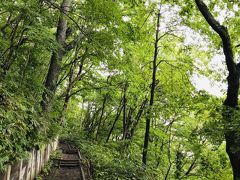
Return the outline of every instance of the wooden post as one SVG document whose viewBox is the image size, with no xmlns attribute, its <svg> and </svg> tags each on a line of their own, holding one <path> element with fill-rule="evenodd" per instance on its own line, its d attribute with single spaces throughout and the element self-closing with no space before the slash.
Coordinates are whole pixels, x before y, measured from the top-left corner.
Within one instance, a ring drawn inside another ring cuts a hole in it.
<svg viewBox="0 0 240 180">
<path fill-rule="evenodd" d="M 18 180 L 19 178 L 20 171 L 18 170 L 20 170 L 21 162 L 14 162 L 14 163 L 11 167 L 11 171 L 10 180 Z"/>
<path fill-rule="evenodd" d="M 37 150 L 36 153 L 36 162 L 35 160 L 36 164 L 36 170 L 35 174 L 37 175 L 40 171 L 40 157 L 41 155 L 40 150 Z"/>
<path fill-rule="evenodd" d="M 49 143 L 46 147 L 46 151 L 44 152 L 46 152 L 45 157 L 45 161 L 44 159 L 46 165 L 48 161 L 50 156 L 50 145 Z"/>
<path fill-rule="evenodd" d="M 45 160 L 44 155 L 45 157 L 45 153 L 46 145 L 44 148 L 40 150 L 41 157 L 40 160 L 41 158 L 40 165 L 40 171 L 41 171 L 45 164 L 44 158 Z"/>
<path fill-rule="evenodd" d="M 7 176 L 7 171 L 3 171 L 5 172 L 0 172 L 0 179 L 2 180 L 6 180 Z"/>
<path fill-rule="evenodd" d="M 26 180 L 30 180 L 31 178 L 31 171 L 32 165 L 33 151 L 30 153 L 29 152 L 29 157 L 26 168 Z"/>
<path fill-rule="evenodd" d="M 26 175 L 27 165 L 26 161 L 22 160 L 21 160 L 20 164 L 19 173 L 19 180 L 26 180 Z"/>
<path fill-rule="evenodd" d="M 7 175 L 6 179 L 9 180 L 10 180 L 11 172 L 11 165 L 9 165 L 7 169 Z"/>
<path fill-rule="evenodd" d="M 36 173 L 36 151 L 37 150 L 33 149 L 31 163 L 31 175 L 30 179 L 34 179 L 35 177 L 35 173 L 36 175 L 35 171 Z"/>
</svg>

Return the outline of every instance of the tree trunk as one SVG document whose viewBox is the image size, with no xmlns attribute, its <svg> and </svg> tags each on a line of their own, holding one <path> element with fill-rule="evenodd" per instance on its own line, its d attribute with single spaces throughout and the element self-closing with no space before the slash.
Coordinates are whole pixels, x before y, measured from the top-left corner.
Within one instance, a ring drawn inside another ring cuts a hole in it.
<svg viewBox="0 0 240 180">
<path fill-rule="evenodd" d="M 127 111 L 126 113 L 127 109 L 127 99 L 126 95 L 128 86 L 126 81 L 124 87 L 123 103 L 123 139 L 122 137 L 123 141 L 126 137 L 126 132 L 127 130 L 126 131 L 127 121 Z"/>
<path fill-rule="evenodd" d="M 160 10 L 159 13 L 157 15 L 157 21 L 156 32 L 156 36 L 154 46 L 154 54 L 153 63 L 152 80 L 151 89 L 150 100 L 149 105 L 146 118 L 146 126 L 144 142 L 143 152 L 142 161 L 143 165 L 147 166 L 147 156 L 148 146 L 150 130 L 150 122 L 152 113 L 152 109 L 154 102 L 154 96 L 156 84 L 156 77 L 157 65 L 158 47 L 159 37 L 160 19 Z"/>
<path fill-rule="evenodd" d="M 61 14 L 59 20 L 57 29 L 56 38 L 57 41 L 61 47 L 56 51 L 54 51 L 51 57 L 50 65 L 46 79 L 45 83 L 45 87 L 46 89 L 43 94 L 42 96 L 42 100 L 41 104 L 43 111 L 49 111 L 52 102 L 53 96 L 55 93 L 57 87 L 57 83 L 60 72 L 61 64 L 61 62 L 65 53 L 64 49 L 63 48 L 65 44 L 66 38 L 67 25 L 67 21 L 65 16 L 69 11 L 71 3 L 71 0 L 63 0 L 62 4 L 61 5 Z"/>
<path fill-rule="evenodd" d="M 104 94 L 103 104 L 102 105 L 100 117 L 98 121 L 98 124 L 96 134 L 95 140 L 99 139 L 98 138 L 100 127 L 101 126 L 104 113 L 104 111 L 105 109 L 108 96 L 108 94 L 106 94 L 105 96 Z"/>
<path fill-rule="evenodd" d="M 109 132 L 106 140 L 105 143 L 108 143 L 109 140 L 111 135 L 116 123 L 119 118 L 119 117 L 121 114 L 123 107 L 122 102 L 121 100 L 120 105 L 118 108 L 116 116 L 112 126 Z"/>
<path fill-rule="evenodd" d="M 68 80 L 68 84 L 65 95 L 63 108 L 61 113 L 60 120 L 61 118 L 61 123 L 64 123 L 64 115 L 67 110 L 69 101 L 72 96 L 71 93 L 72 89 L 73 89 L 77 82 L 81 80 L 83 67 L 84 63 L 84 56 L 85 54 L 83 56 L 81 59 L 80 63 L 78 67 L 79 68 L 78 71 L 77 75 L 74 78 L 74 73 L 76 66 L 77 61 L 76 63 L 77 56 L 79 51 L 76 50 L 75 55 L 75 59 L 72 65 L 71 66 Z M 88 50 L 84 51 L 86 52 Z"/>
<path fill-rule="evenodd" d="M 135 118 L 135 123 L 134 121 L 133 126 L 130 131 L 130 138 L 129 138 L 130 140 L 133 136 L 136 130 L 137 126 L 139 123 L 141 117 L 146 106 L 148 100 L 146 98 L 142 103 Z"/>
<path fill-rule="evenodd" d="M 225 133 L 226 147 L 226 151 L 229 157 L 232 167 L 234 180 L 240 180 L 240 138 L 237 128 L 233 126 L 236 122 L 234 115 L 234 111 L 238 110 L 238 97 L 239 85 L 240 69 L 239 71 L 240 64 L 235 64 L 234 60 L 231 42 L 229 34 L 227 28 L 223 26 L 217 21 L 214 18 L 207 7 L 202 0 L 195 0 L 196 3 L 200 11 L 208 23 L 213 29 L 219 35 L 222 40 L 223 46 L 223 51 L 225 56 L 225 60 L 229 74 L 227 78 L 228 84 L 227 95 L 226 99 L 223 104 L 226 110 L 222 113 L 225 120 Z"/>
<path fill-rule="evenodd" d="M 183 161 L 182 163 L 183 156 L 182 152 L 179 150 L 177 150 L 176 155 L 176 164 L 175 177 L 176 179 L 180 179 L 182 169 L 182 165 Z"/>
<path fill-rule="evenodd" d="M 231 164 L 233 172 L 234 180 L 240 180 L 240 152 L 239 147 L 240 149 L 240 144 L 239 135 L 236 134 L 240 132 L 238 132 L 235 130 L 233 131 L 225 132 L 226 146 L 226 151 L 229 157 Z"/>
<path fill-rule="evenodd" d="M 132 117 L 134 112 L 136 109 L 136 107 L 130 107 L 128 113 L 128 115 L 126 121 L 125 134 L 124 138 L 125 136 L 125 139 L 131 139 L 131 133 L 130 128 L 133 124 L 133 117 Z"/>
</svg>

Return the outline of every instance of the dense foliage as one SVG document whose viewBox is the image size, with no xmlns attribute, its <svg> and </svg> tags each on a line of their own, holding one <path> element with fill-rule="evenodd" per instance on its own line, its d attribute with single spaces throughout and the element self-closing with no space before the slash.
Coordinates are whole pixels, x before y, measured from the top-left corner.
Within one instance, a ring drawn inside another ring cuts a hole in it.
<svg viewBox="0 0 240 180">
<path fill-rule="evenodd" d="M 197 81 L 203 77 L 215 83 L 226 84 L 227 72 L 224 63 L 221 40 L 209 26 L 194 2 L 190 1 L 118 0 L 38 0 L 2 0 L 0 4 L 0 160 L 0 169 L 3 170 L 7 164 L 25 156 L 28 150 L 34 147 L 39 147 L 58 135 L 74 139 L 87 158 L 91 161 L 94 179 L 229 179 L 232 173 L 231 164 L 225 151 L 225 141 L 226 129 L 233 129 L 238 133 L 239 119 L 238 108 L 229 108 L 222 105 L 223 98 L 198 88 Z M 207 7 L 221 24 L 229 27 L 228 32 L 232 38 L 233 54 L 237 56 L 238 41 L 237 37 L 239 20 L 238 1 L 209 1 Z M 141 158 L 146 155 L 146 162 Z"/>
</svg>

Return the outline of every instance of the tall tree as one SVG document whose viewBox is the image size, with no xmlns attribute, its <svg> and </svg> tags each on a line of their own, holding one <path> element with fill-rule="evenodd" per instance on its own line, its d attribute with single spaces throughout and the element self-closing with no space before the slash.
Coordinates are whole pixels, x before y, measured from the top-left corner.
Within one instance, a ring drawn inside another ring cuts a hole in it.
<svg viewBox="0 0 240 180">
<path fill-rule="evenodd" d="M 154 47 L 154 55 L 152 63 L 152 79 L 150 96 L 149 105 L 146 120 L 146 126 L 144 142 L 143 152 L 142 161 L 144 165 L 147 165 L 147 156 L 149 139 L 150 131 L 150 123 L 152 114 L 152 110 L 154 103 L 154 98 L 156 83 L 157 62 L 158 52 L 159 33 L 160 31 L 160 9 L 157 15 L 157 21 L 155 38 Z"/>
<path fill-rule="evenodd" d="M 46 89 L 43 94 L 42 97 L 43 98 L 41 103 L 43 111 L 47 111 L 49 108 L 54 94 L 57 87 L 57 83 L 60 72 L 61 66 L 61 62 L 65 53 L 65 51 L 64 47 L 66 43 L 66 33 L 68 28 L 67 23 L 66 15 L 68 14 L 72 0 L 63 0 L 62 4 L 61 5 L 61 10 L 57 28 L 56 39 L 60 46 L 58 50 L 53 52 L 51 57 L 50 66 L 47 75 L 45 83 L 45 87 Z"/>
<path fill-rule="evenodd" d="M 208 23 L 219 36 L 222 40 L 223 47 L 223 51 L 225 56 L 225 61 L 227 66 L 228 72 L 227 82 L 228 82 L 227 96 L 223 104 L 227 108 L 223 114 L 223 115 L 226 120 L 225 130 L 226 150 L 228 155 L 231 162 L 233 173 L 234 179 L 236 180 L 240 179 L 240 142 L 239 133 L 234 124 L 236 120 L 234 116 L 234 111 L 236 111 L 238 104 L 239 79 L 240 75 L 240 63 L 235 64 L 231 40 L 227 28 L 219 23 L 213 16 L 206 5 L 202 0 L 195 0 L 197 6 L 204 17 Z"/>
</svg>

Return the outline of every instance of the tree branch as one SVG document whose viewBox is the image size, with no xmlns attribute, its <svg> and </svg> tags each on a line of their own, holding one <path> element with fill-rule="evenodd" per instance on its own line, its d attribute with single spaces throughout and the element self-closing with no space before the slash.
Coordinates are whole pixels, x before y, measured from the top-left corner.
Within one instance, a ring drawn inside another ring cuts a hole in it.
<svg viewBox="0 0 240 180">
<path fill-rule="evenodd" d="M 220 37 L 221 37 L 223 45 L 223 49 L 225 57 L 227 68 L 229 72 L 230 77 L 231 76 L 236 73 L 236 65 L 234 61 L 233 53 L 232 48 L 230 37 L 228 31 L 226 27 L 221 25 L 213 16 L 206 5 L 205 4 L 202 0 L 195 0 L 196 3 L 198 8 L 204 17 L 207 22 Z"/>
</svg>

